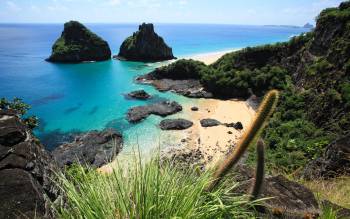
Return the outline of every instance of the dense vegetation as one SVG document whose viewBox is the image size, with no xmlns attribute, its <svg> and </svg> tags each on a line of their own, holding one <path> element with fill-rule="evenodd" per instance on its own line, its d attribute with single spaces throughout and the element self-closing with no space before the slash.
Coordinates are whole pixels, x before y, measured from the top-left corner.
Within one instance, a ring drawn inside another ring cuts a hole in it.
<svg viewBox="0 0 350 219">
<path fill-rule="evenodd" d="M 192 61 L 179 61 L 166 68 L 166 75 L 180 75 L 183 79 L 187 73 L 189 78 L 196 78 L 200 79 L 204 87 L 218 97 L 233 97 L 246 98 L 253 94 L 261 96 L 270 89 L 281 89 L 281 100 L 277 110 L 264 134 L 265 139 L 270 149 L 268 154 L 270 158 L 268 164 L 271 168 L 290 172 L 296 170 L 306 164 L 309 160 L 317 157 L 325 146 L 333 140 L 348 133 L 350 128 L 350 2 L 346 1 L 337 8 L 325 9 L 317 18 L 317 25 L 314 31 L 293 38 L 288 42 L 249 48 L 227 54 L 212 65 L 203 67 L 200 63 Z M 195 66 L 195 70 L 191 70 Z"/>
<path fill-rule="evenodd" d="M 71 62 L 96 61 L 100 61 L 107 60 L 111 58 L 111 51 L 107 42 L 84 26 L 84 25 L 76 21 L 71 21 L 66 23 L 65 23 L 63 32 L 60 38 L 58 38 L 52 47 L 52 55 L 46 60 L 54 62 Z"/>
</svg>

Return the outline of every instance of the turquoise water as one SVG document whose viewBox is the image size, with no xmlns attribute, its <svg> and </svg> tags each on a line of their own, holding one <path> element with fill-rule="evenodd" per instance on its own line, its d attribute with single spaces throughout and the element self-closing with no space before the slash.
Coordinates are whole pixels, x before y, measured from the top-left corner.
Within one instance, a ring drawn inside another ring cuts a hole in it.
<svg viewBox="0 0 350 219">
<path fill-rule="evenodd" d="M 174 100 L 182 104 L 194 104 L 195 100 L 186 98 L 169 92 L 165 93 L 160 93 L 150 86 L 140 85 L 133 83 L 133 79 L 138 75 L 146 73 L 154 69 L 159 63 L 151 64 L 132 62 L 123 62 L 116 60 L 94 63 L 70 64 L 55 64 L 44 61 L 51 51 L 51 46 L 62 30 L 62 25 L 54 24 L 24 24 L 0 24 L 0 97 L 12 98 L 19 97 L 33 106 L 29 113 L 40 117 L 40 126 L 34 131 L 48 148 L 52 150 L 68 133 L 113 127 L 121 131 L 124 135 L 126 148 L 139 143 L 140 147 L 147 148 L 153 146 L 158 142 L 160 132 L 157 126 L 161 118 L 153 115 L 141 123 L 134 125 L 129 124 L 125 119 L 125 113 L 131 107 L 165 99 Z M 160 24 L 156 26 L 156 31 L 163 36 L 168 44 L 173 47 L 174 55 L 178 57 L 183 57 L 199 53 L 204 53 L 288 40 L 292 36 L 308 31 L 302 28 L 257 26 L 219 25 L 196 25 Z M 137 24 L 89 24 L 88 27 L 108 41 L 114 54 L 118 53 L 119 46 L 124 39 L 137 29 Z M 148 101 L 126 100 L 124 94 L 137 89 L 144 89 L 155 97 Z"/>
</svg>

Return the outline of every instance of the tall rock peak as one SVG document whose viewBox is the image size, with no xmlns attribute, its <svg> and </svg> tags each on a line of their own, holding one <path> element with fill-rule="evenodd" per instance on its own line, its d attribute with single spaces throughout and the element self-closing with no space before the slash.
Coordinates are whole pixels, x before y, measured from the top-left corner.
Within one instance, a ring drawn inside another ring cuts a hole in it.
<svg viewBox="0 0 350 219">
<path fill-rule="evenodd" d="M 107 42 L 92 32 L 82 24 L 76 21 L 70 21 L 64 24 L 64 29 L 62 33 L 60 38 L 56 41 L 52 48 L 52 55 L 46 60 L 52 62 L 75 63 L 87 61 L 102 61 L 107 60 L 111 58 L 111 51 Z"/>
<path fill-rule="evenodd" d="M 168 60 L 176 58 L 173 56 L 172 49 L 165 42 L 162 37 L 161 37 L 154 31 L 154 27 L 152 23 L 143 23 L 139 26 L 139 30 L 125 40 L 121 45 L 119 54 L 114 57 L 122 60 L 139 61 L 152 62 Z"/>
</svg>

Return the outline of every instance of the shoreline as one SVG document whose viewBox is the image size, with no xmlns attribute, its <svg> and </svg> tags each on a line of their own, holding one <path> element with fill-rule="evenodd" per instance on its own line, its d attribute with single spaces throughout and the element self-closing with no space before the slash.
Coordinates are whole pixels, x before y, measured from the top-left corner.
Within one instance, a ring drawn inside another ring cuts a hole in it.
<svg viewBox="0 0 350 219">
<path fill-rule="evenodd" d="M 180 154 L 187 150 L 198 151 L 203 155 L 202 161 L 204 165 L 208 166 L 213 164 L 228 153 L 234 147 L 254 118 L 256 111 L 248 100 L 244 101 L 235 99 L 223 100 L 211 98 L 197 98 L 190 103 L 183 105 L 183 111 L 167 118 L 182 118 L 192 120 L 193 126 L 185 130 L 180 130 L 160 131 L 160 136 L 163 138 L 162 143 L 167 142 L 163 139 L 172 139 L 171 143 L 162 147 L 162 151 L 168 155 L 172 153 L 166 150 L 174 149 Z M 213 63 L 227 53 L 239 50 L 240 49 L 229 50 L 198 54 L 182 58 L 186 58 L 201 61 L 208 65 Z M 227 127 L 223 125 L 212 127 L 201 127 L 200 120 L 209 118 L 217 120 L 222 123 L 232 123 L 241 122 L 243 125 L 243 130 L 237 130 L 231 127 Z M 100 168 L 100 172 L 111 172 L 115 165 L 115 161 L 112 162 Z M 123 149 L 115 160 L 127 160 L 130 153 Z M 192 106 L 196 106 L 200 109 L 196 111 L 190 110 Z M 163 64 L 169 64 L 172 62 L 167 62 Z"/>
<path fill-rule="evenodd" d="M 201 53 L 189 55 L 187 55 L 179 58 L 190 59 L 192 59 L 198 61 L 200 61 L 208 65 L 212 64 L 218 60 L 223 56 L 228 53 L 234 52 L 243 49 L 241 48 L 235 48 L 235 49 L 217 50 L 219 51 Z"/>
</svg>

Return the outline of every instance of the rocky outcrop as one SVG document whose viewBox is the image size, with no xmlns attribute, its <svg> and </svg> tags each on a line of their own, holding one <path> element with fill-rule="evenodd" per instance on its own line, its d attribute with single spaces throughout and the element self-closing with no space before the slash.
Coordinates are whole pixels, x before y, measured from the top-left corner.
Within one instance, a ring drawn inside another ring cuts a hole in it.
<svg viewBox="0 0 350 219">
<path fill-rule="evenodd" d="M 159 125 L 162 130 L 182 130 L 190 128 L 193 124 L 194 123 L 188 120 L 182 119 L 164 119 L 166 120 L 162 120 Z"/>
<path fill-rule="evenodd" d="M 200 123 L 202 127 L 210 127 L 217 126 L 221 125 L 221 122 L 217 121 L 219 120 L 211 119 L 203 119 L 199 121 L 201 122 Z"/>
<path fill-rule="evenodd" d="M 313 193 L 309 189 L 298 183 L 291 181 L 280 175 L 276 176 L 268 176 L 265 178 L 260 197 L 258 198 L 267 198 L 257 210 L 266 217 L 268 214 L 267 218 L 293 218 L 297 219 L 302 218 L 318 218 L 321 212 L 317 201 Z M 254 175 L 253 171 L 243 165 L 242 167 L 236 169 L 237 180 L 241 182 L 238 187 L 234 189 L 234 193 L 249 194 L 254 181 L 253 177 Z"/>
<path fill-rule="evenodd" d="M 112 129 L 107 129 L 102 131 L 93 131 L 83 134 L 76 136 L 73 142 L 64 144 L 56 148 L 52 153 L 55 159 L 60 167 L 68 166 L 74 163 L 86 164 L 93 167 L 100 167 L 106 164 L 114 159 L 117 154 L 121 151 L 123 142 L 122 135 L 118 132 Z"/>
<path fill-rule="evenodd" d="M 154 86 L 158 90 L 162 92 L 167 91 L 172 91 L 181 95 L 193 98 L 213 98 L 213 94 L 205 90 L 200 82 L 200 75 L 202 70 L 206 67 L 204 63 L 198 61 L 182 59 L 169 65 L 158 68 L 151 72 L 145 75 L 140 76 L 135 80 L 139 83 L 144 84 L 150 84 Z"/>
<path fill-rule="evenodd" d="M 303 172 L 303 177 L 307 179 L 327 178 L 331 178 L 342 175 L 350 175 L 350 135 L 349 135 L 337 140 L 327 146 L 323 155 L 320 157 L 310 162 L 305 168 Z"/>
<path fill-rule="evenodd" d="M 139 26 L 139 30 L 125 40 L 122 44 L 120 48 L 119 54 L 114 57 L 123 60 L 139 61 L 152 62 L 170 60 L 175 58 L 173 55 L 172 50 L 164 41 L 162 37 L 158 36 L 154 31 L 153 24 L 148 24 L 144 23 Z"/>
<path fill-rule="evenodd" d="M 146 92 L 143 90 L 136 90 L 138 91 L 133 91 L 127 94 L 127 97 L 131 99 L 145 100 L 151 98 L 151 95 L 150 95 Z"/>
<path fill-rule="evenodd" d="M 167 101 L 163 101 L 161 102 L 143 106 L 140 106 L 134 107 L 128 110 L 127 115 L 127 120 L 132 123 L 140 122 L 142 120 L 146 118 L 151 114 L 157 115 L 163 117 L 174 114 L 178 112 L 182 111 L 182 106 L 176 102 L 174 100 L 173 102 Z"/>
<path fill-rule="evenodd" d="M 31 133 L 31 130 L 26 127 L 17 115 L 9 110 L 0 110 L 0 198 L 0 218 L 48 218 L 52 216 L 51 202 L 55 201 L 58 195 L 58 190 L 52 181 L 55 177 L 55 173 L 58 168 L 52 161 L 51 157 L 45 149 Z"/>
<path fill-rule="evenodd" d="M 311 24 L 309 23 L 308 23 L 307 23 L 302 27 L 304 28 L 306 28 L 311 29 L 315 27 Z"/>
<path fill-rule="evenodd" d="M 227 127 L 231 127 L 236 129 L 237 130 L 243 130 L 243 124 L 240 122 L 236 122 L 238 123 L 226 123 L 222 124 L 225 125 Z"/>
<path fill-rule="evenodd" d="M 60 38 L 56 41 L 52 48 L 52 55 L 46 60 L 51 62 L 74 63 L 89 61 L 102 61 L 107 60 L 111 58 L 111 51 L 107 42 L 100 37 L 93 33 L 83 25 L 76 21 L 71 21 L 64 24 L 64 29 L 62 33 Z"/>
</svg>

